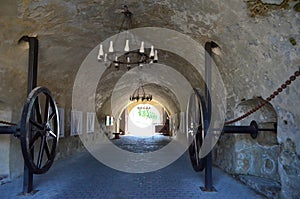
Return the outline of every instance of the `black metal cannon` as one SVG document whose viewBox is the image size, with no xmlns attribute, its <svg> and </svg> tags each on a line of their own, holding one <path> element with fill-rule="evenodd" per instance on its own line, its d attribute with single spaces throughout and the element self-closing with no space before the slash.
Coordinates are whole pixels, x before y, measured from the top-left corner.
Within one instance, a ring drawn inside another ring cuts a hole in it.
<svg viewBox="0 0 300 199">
<path fill-rule="evenodd" d="M 18 42 L 29 42 L 29 53 L 28 76 L 28 87 L 27 92 L 28 96 L 24 104 L 20 122 L 18 124 L 2 121 L 0 122 L 5 125 L 0 126 L 0 134 L 12 134 L 20 139 L 22 152 L 24 160 L 24 169 L 23 192 L 25 194 L 30 194 L 33 190 L 32 182 L 33 180 L 33 174 L 42 174 L 48 171 L 52 164 L 55 158 L 57 145 L 59 138 L 59 115 L 56 103 L 50 91 L 44 87 L 37 87 L 38 48 L 38 39 L 35 37 L 23 36 Z"/>
</svg>

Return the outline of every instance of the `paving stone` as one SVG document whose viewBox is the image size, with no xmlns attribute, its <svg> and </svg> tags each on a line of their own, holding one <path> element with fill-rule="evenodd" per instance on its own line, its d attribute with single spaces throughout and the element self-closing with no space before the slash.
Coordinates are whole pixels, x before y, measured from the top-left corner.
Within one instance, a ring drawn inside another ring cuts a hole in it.
<svg viewBox="0 0 300 199">
<path fill-rule="evenodd" d="M 249 186 L 257 192 L 267 197 L 268 198 L 273 199 L 280 198 L 279 196 L 280 190 L 281 192 L 281 187 L 280 183 L 270 179 L 260 177 L 243 175 L 239 175 L 238 178 L 238 179 L 244 183 Z"/>
<path fill-rule="evenodd" d="M 152 136 L 139 137 L 128 135 L 130 136 L 121 136 L 120 135 L 121 139 L 115 139 L 111 140 L 114 144 L 123 149 L 132 152 L 139 153 L 152 152 L 160 149 L 167 145 L 171 141 L 170 137 L 157 134 L 156 134 Z"/>
<path fill-rule="evenodd" d="M 85 198 L 90 199 L 96 198 L 99 199 L 129 199 L 160 198 L 166 199 L 183 198 L 202 198 L 211 199 L 220 198 L 224 199 L 228 198 L 233 199 L 243 198 L 252 199 L 263 198 L 250 189 L 224 172 L 217 168 L 213 168 L 214 185 L 218 192 L 210 193 L 201 191 L 199 187 L 204 186 L 204 173 L 194 173 L 187 152 L 173 163 L 167 167 L 153 172 L 138 174 L 125 173 L 110 168 L 99 162 L 87 152 L 83 152 L 68 158 L 57 160 L 47 174 L 34 176 L 34 188 L 39 191 L 35 195 L 26 197 L 26 199 L 69 199 Z M 0 186 L 0 193 L 1 199 L 6 199 L 23 198 L 17 195 L 22 191 L 22 178 L 18 178 L 9 183 Z M 145 150 L 159 146 L 158 143 L 153 142 L 154 147 L 146 147 Z M 136 143 L 136 138 L 133 138 L 131 144 Z M 159 141 L 158 137 L 156 142 L 164 143 Z M 126 142 L 130 143 L 129 137 Z M 125 141 L 121 136 L 121 140 Z"/>
</svg>

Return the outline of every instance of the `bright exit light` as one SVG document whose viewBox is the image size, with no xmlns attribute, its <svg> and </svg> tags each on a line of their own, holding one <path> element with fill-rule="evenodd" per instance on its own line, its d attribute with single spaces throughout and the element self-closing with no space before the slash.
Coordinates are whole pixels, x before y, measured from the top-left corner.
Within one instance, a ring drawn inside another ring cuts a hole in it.
<svg viewBox="0 0 300 199">
<path fill-rule="evenodd" d="M 128 129 L 128 133 L 137 136 L 151 136 L 155 134 L 155 125 L 156 125 L 161 123 L 161 114 L 159 110 L 154 106 L 150 104 L 139 104 L 135 106 L 134 106 L 129 113 Z"/>
</svg>

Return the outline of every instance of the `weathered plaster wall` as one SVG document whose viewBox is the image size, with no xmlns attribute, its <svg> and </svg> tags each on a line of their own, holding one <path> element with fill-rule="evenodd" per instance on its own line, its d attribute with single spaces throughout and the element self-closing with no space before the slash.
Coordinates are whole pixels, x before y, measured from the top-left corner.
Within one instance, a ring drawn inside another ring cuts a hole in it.
<svg viewBox="0 0 300 199">
<path fill-rule="evenodd" d="M 247 13 L 242 13 L 243 8 L 241 5 L 240 9 L 234 9 L 239 17 L 238 20 L 225 28 L 221 35 L 220 41 L 226 43 L 227 52 L 223 59 L 223 64 L 224 77 L 229 85 L 237 85 L 235 86 L 227 87 L 228 97 L 228 118 L 231 118 L 234 111 L 234 107 L 243 99 L 251 99 L 252 97 L 259 96 L 266 98 L 292 74 L 296 70 L 299 68 L 300 58 L 299 60 L 300 49 L 299 45 L 292 45 L 289 40 L 292 37 L 299 41 L 299 24 L 300 26 L 299 14 L 292 9 L 271 11 L 267 16 L 252 18 L 246 17 Z M 278 163 L 278 170 L 282 187 L 282 198 L 297 198 L 300 190 L 295 188 L 296 184 L 300 184 L 299 170 L 300 166 L 299 152 L 300 146 L 300 132 L 299 128 L 300 122 L 300 113 L 298 109 L 299 99 L 299 80 L 272 102 L 278 116 L 278 129 L 277 138 L 280 145 Z"/>
<path fill-rule="evenodd" d="M 162 0 L 158 1 L 142 0 L 129 0 L 130 9 L 135 13 L 135 20 L 134 27 L 142 27 L 151 26 L 169 28 L 186 34 L 190 36 L 202 45 L 209 40 L 214 40 L 222 48 L 222 55 L 214 58 L 220 70 L 227 89 L 228 119 L 234 116 L 235 107 L 244 99 L 251 99 L 256 96 L 261 96 L 265 98 L 294 72 L 299 67 L 300 59 L 300 33 L 299 35 L 300 21 L 299 13 L 292 8 L 298 1 L 290 1 L 290 6 L 283 9 L 270 7 L 268 12 L 252 17 L 246 2 L 236 0 L 197 1 L 193 0 L 183 1 Z M 72 86 L 79 66 L 88 53 L 101 41 L 110 36 L 117 33 L 119 28 L 116 24 L 122 23 L 117 10 L 122 2 L 117 1 L 99 0 L 92 1 L 84 0 L 63 1 L 55 0 L 51 1 L 45 0 L 31 1 L 30 0 L 18 1 L 17 16 L 4 16 L 0 18 L 1 29 L 0 34 L 0 102 L 4 102 L 12 111 L 12 122 L 19 122 L 22 105 L 26 97 L 27 57 L 28 51 L 17 44 L 18 39 L 24 34 L 37 34 L 40 40 L 39 71 L 38 84 L 48 87 L 52 91 L 59 107 L 65 108 L 66 137 L 61 140 L 59 152 L 68 154 L 81 147 L 77 138 L 68 137 L 70 126 L 70 118 Z M 299 195 L 300 173 L 300 123 L 299 90 L 300 82 L 298 80 L 271 103 L 278 116 L 278 129 L 277 138 L 279 145 L 278 171 L 282 188 L 282 198 L 295 198 Z M 12 141 L 10 151 L 20 151 L 18 142 Z M 16 165 L 20 158 L 15 155 L 11 158 L 10 165 Z M 290 41 L 291 37 L 297 42 L 295 46 Z M 223 164 L 233 164 L 228 160 L 224 160 Z M 227 150 L 234 152 L 233 147 Z"/>
<path fill-rule="evenodd" d="M 280 182 L 280 178 L 278 170 L 278 157 L 280 152 L 280 148 L 277 140 L 277 136 L 276 132 L 270 131 L 264 131 L 259 133 L 256 139 L 254 139 L 249 135 L 224 135 L 219 141 L 218 145 L 215 150 L 215 163 L 228 172 L 237 175 L 248 175 L 261 177 L 270 179 L 277 182 Z M 277 127 L 277 115 L 271 104 L 268 104 L 255 113 L 242 121 L 236 123 L 236 125 L 250 126 L 251 121 L 255 120 L 257 123 L 259 128 L 274 129 Z M 242 101 L 237 107 L 235 111 L 235 116 L 238 117 L 244 114 L 256 106 L 262 103 L 264 99 L 258 98 Z"/>
<path fill-rule="evenodd" d="M 0 135 L 0 152 L 1 150 L 0 157 L 0 184 L 3 183 L 8 180 L 9 175 L 10 171 L 9 166 L 9 162 L 10 136 L 8 135 Z M 0 104 L 1 109 L 0 112 L 0 120 L 10 120 L 11 118 L 12 113 L 10 109 L 9 111 L 9 107 L 3 107 L 3 104 Z"/>
</svg>

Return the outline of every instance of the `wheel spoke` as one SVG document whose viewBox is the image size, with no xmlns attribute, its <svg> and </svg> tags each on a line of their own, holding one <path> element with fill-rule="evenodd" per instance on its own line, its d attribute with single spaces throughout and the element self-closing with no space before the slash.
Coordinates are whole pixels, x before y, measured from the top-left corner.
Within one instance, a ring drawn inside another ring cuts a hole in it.
<svg viewBox="0 0 300 199">
<path fill-rule="evenodd" d="M 41 168 L 42 160 L 43 160 L 43 156 L 44 152 L 45 144 L 46 137 L 44 136 L 43 135 L 42 139 L 39 152 L 37 166 L 39 168 Z"/>
<path fill-rule="evenodd" d="M 34 104 L 35 104 L 35 106 L 36 116 L 39 123 L 42 123 L 41 106 L 40 105 L 39 98 L 37 97 Z"/>
<path fill-rule="evenodd" d="M 45 141 L 45 151 L 48 159 L 49 161 L 51 156 L 50 155 L 49 146 L 46 140 Z"/>
<path fill-rule="evenodd" d="M 35 121 L 31 119 L 30 120 L 31 125 L 32 124 L 40 130 L 43 130 L 43 125 L 39 123 L 38 123 Z"/>
<path fill-rule="evenodd" d="M 51 128 L 49 131 L 49 132 L 52 137 L 57 138 L 57 136 Z"/>
<path fill-rule="evenodd" d="M 32 132 L 39 132 L 40 130 L 40 129 L 34 126 L 32 126 L 31 129 Z"/>
<path fill-rule="evenodd" d="M 199 163 L 198 150 L 197 137 L 197 135 L 194 140 L 194 147 L 196 160 L 197 166 Z"/>
<path fill-rule="evenodd" d="M 52 115 L 49 116 L 49 121 L 51 121 L 54 117 L 55 115 L 56 117 L 56 113 L 54 112 L 50 114 Z"/>
<path fill-rule="evenodd" d="M 29 145 L 29 149 L 32 150 L 35 144 L 37 139 L 40 137 L 40 133 L 38 132 L 37 132 L 30 141 Z"/>
<path fill-rule="evenodd" d="M 45 113 L 44 111 L 44 121 L 45 123 L 49 121 L 49 100 L 50 100 L 49 96 L 46 96 Z"/>
</svg>

